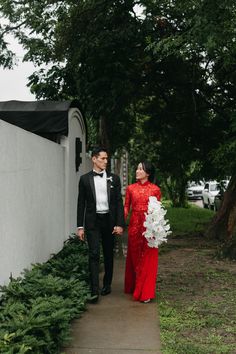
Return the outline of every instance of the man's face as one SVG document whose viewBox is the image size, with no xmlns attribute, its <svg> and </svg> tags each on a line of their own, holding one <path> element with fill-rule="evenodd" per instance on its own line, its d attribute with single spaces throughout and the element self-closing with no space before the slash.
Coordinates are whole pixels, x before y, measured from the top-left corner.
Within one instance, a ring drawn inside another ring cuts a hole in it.
<svg viewBox="0 0 236 354">
<path fill-rule="evenodd" d="M 92 157 L 93 167 L 96 171 L 101 172 L 99 171 L 105 170 L 108 162 L 108 156 L 106 152 L 100 152 L 98 156 L 94 156 Z"/>
</svg>

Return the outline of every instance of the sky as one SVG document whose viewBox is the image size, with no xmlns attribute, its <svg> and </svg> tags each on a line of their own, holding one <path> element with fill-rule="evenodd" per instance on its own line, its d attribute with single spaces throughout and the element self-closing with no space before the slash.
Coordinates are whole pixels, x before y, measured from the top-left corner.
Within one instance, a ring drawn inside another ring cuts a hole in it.
<svg viewBox="0 0 236 354">
<path fill-rule="evenodd" d="M 0 68 L 0 101 L 16 100 L 29 101 L 35 100 L 35 96 L 30 93 L 30 89 L 26 86 L 27 84 L 27 77 L 35 70 L 34 66 L 30 63 L 21 63 L 16 67 L 12 70 L 4 70 Z"/>
<path fill-rule="evenodd" d="M 29 101 L 35 100 L 35 96 L 30 93 L 30 89 L 26 86 L 27 84 L 27 77 L 33 73 L 36 69 L 32 63 L 28 62 L 22 63 L 22 59 L 24 54 L 24 50 L 17 42 L 14 38 L 9 36 L 8 40 L 10 45 L 9 44 L 9 48 L 13 50 L 16 54 L 18 61 L 18 65 L 13 68 L 12 70 L 4 69 L 0 67 L 0 101 L 16 100 Z"/>
</svg>

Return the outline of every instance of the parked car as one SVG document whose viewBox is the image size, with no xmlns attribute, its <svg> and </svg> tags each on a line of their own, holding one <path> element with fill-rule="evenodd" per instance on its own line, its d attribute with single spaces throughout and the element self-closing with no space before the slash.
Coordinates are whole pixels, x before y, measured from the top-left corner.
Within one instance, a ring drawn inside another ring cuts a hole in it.
<svg viewBox="0 0 236 354">
<path fill-rule="evenodd" d="M 215 209 L 215 199 L 221 190 L 222 189 L 226 190 L 228 183 L 229 182 L 225 180 L 220 182 L 215 181 L 211 181 L 207 182 L 206 183 L 203 190 L 202 195 L 203 204 L 204 208 Z"/>
<path fill-rule="evenodd" d="M 189 182 L 188 185 L 186 192 L 187 194 L 187 198 L 190 199 L 201 199 L 202 197 L 202 192 L 204 188 L 204 184 L 201 180 L 200 182 Z"/>
</svg>

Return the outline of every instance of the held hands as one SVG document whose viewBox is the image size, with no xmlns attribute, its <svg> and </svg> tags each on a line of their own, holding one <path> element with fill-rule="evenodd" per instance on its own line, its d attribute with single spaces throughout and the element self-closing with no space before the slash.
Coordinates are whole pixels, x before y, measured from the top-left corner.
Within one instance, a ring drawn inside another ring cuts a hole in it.
<svg viewBox="0 0 236 354">
<path fill-rule="evenodd" d="M 119 226 L 115 226 L 113 230 L 112 234 L 115 234 L 121 236 L 123 233 L 123 228 Z"/>
<path fill-rule="evenodd" d="M 78 228 L 76 231 L 76 235 L 78 236 L 81 241 L 84 241 L 85 240 L 85 236 L 84 229 L 82 228 Z M 121 236 L 123 233 L 123 228 L 119 226 L 115 226 L 112 232 L 112 234 L 115 234 Z"/>
<path fill-rule="evenodd" d="M 84 241 L 85 237 L 84 229 L 82 228 L 78 228 L 76 231 L 76 235 L 78 236 L 81 241 Z"/>
</svg>

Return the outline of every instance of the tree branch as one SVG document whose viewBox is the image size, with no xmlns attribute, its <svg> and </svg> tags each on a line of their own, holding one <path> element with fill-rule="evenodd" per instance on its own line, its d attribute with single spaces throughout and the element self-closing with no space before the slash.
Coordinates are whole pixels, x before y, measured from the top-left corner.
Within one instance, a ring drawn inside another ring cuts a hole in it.
<svg viewBox="0 0 236 354">
<path fill-rule="evenodd" d="M 14 31 L 18 29 L 25 24 L 26 24 L 27 21 L 25 20 L 19 24 L 15 26 L 13 26 L 7 25 L 1 34 L 0 35 L 2 39 L 6 33 L 7 34 L 12 31 Z"/>
</svg>

